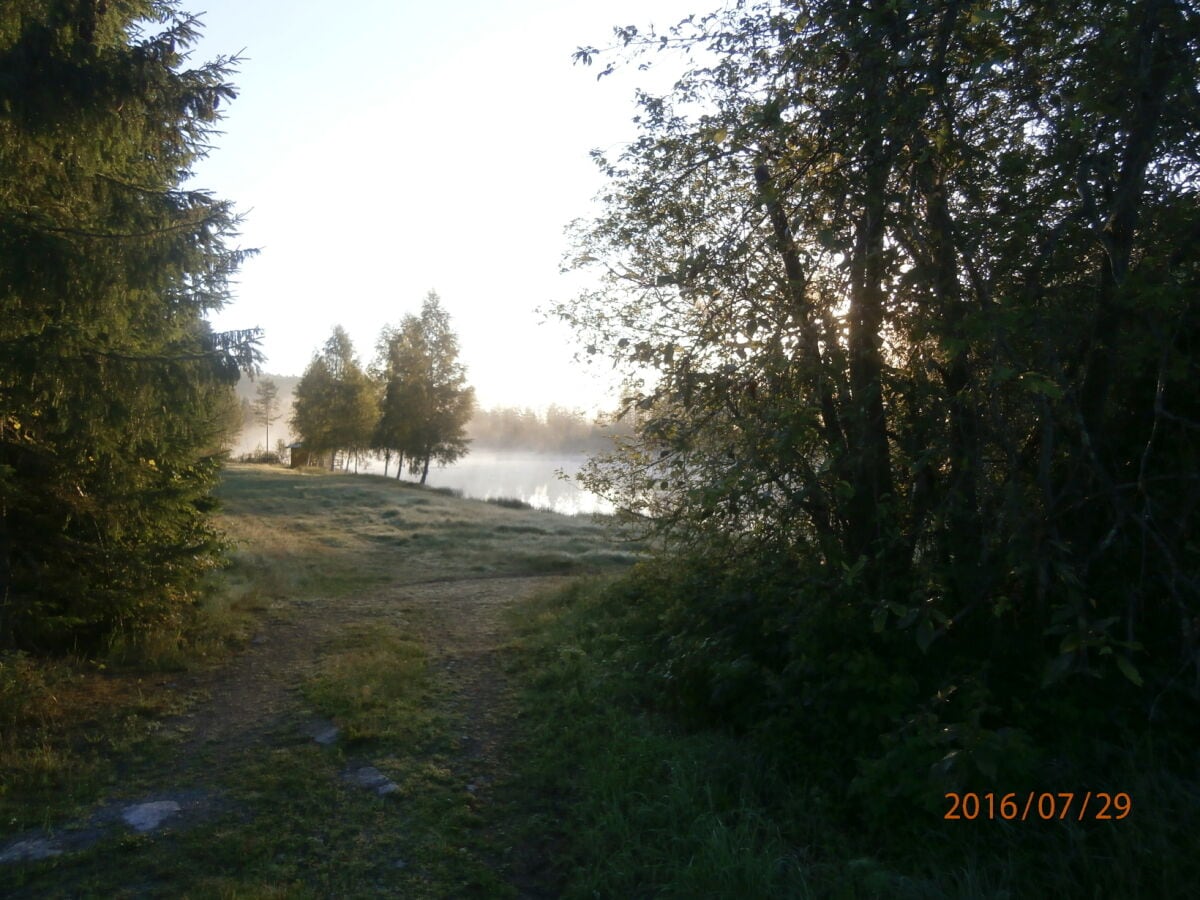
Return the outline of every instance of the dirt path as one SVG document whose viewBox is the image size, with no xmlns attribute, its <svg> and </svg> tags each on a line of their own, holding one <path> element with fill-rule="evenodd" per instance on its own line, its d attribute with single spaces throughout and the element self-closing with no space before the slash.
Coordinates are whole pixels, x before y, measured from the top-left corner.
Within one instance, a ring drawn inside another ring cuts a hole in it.
<svg viewBox="0 0 1200 900">
<path fill-rule="evenodd" d="M 504 612 L 535 592 L 566 584 L 572 576 L 538 571 L 578 568 L 573 560 L 600 551 L 599 529 L 588 522 L 403 489 L 372 479 L 302 477 L 235 469 L 228 522 L 241 545 L 232 583 L 261 600 L 251 640 L 221 667 L 157 678 L 158 688 L 192 700 L 184 712 L 162 723 L 166 752 L 118 765 L 122 780 L 103 793 L 89 815 L 0 843 L 0 865 L 20 875 L 12 896 L 280 896 L 549 897 L 553 892 L 537 882 L 544 852 L 505 820 L 514 726 L 512 689 L 500 656 L 509 639 Z M 381 739 L 351 740 L 335 713 L 315 711 L 306 687 L 339 653 L 353 656 L 359 635 L 420 648 L 430 717 L 415 709 L 413 730 L 399 717 Z M 134 856 L 118 860 L 110 849 L 133 846 Z"/>
<path fill-rule="evenodd" d="M 177 803 L 183 816 L 172 823 L 178 829 L 206 821 L 227 792 L 221 774 L 229 762 L 249 754 L 265 757 L 300 731 L 315 738 L 335 723 L 310 717 L 299 689 L 331 640 L 346 631 L 386 619 L 408 625 L 429 651 L 432 669 L 459 731 L 448 766 L 472 793 L 473 808 L 485 818 L 492 787 L 504 777 L 511 731 L 510 686 L 497 654 L 507 638 L 502 619 L 505 609 L 529 594 L 567 582 L 559 576 L 477 578 L 397 585 L 385 590 L 354 596 L 312 600 L 299 612 L 268 617 L 247 649 L 225 666 L 212 671 L 174 678 L 171 689 L 202 697 L 188 712 L 165 723 L 166 729 L 186 735 L 169 765 L 151 779 L 142 778 L 138 797 L 104 804 L 84 821 L 68 823 L 52 832 L 23 838 L 29 848 L 56 856 L 84 852 L 105 839 L 131 806 Z M 541 898 L 549 895 L 525 873 L 531 866 L 529 848 L 520 848 L 519 871 L 504 873 L 519 897 Z M 40 896 L 37 891 L 14 896 Z"/>
<path fill-rule="evenodd" d="M 224 760 L 256 743 L 267 743 L 284 722 L 295 719 L 302 704 L 297 691 L 329 640 L 345 630 L 388 617 L 412 628 L 429 651 L 436 670 L 449 688 L 455 712 L 463 717 L 466 752 L 471 759 L 496 759 L 509 727 L 504 715 L 509 685 L 497 654 L 506 637 L 501 614 L 515 602 L 535 592 L 567 584 L 570 579 L 561 576 L 505 577 L 401 583 L 386 590 L 349 597 L 314 599 L 300 614 L 276 615 L 265 620 L 247 650 L 221 669 L 173 680 L 174 689 L 202 694 L 206 699 L 169 725 L 189 735 L 178 756 L 179 771 L 184 773 L 203 751 L 205 765 Z"/>
</svg>

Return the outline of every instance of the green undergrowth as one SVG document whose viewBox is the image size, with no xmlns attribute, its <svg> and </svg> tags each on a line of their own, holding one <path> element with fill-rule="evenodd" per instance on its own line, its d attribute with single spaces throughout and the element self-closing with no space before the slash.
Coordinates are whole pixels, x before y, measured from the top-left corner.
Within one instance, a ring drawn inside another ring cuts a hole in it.
<svg viewBox="0 0 1200 900">
<path fill-rule="evenodd" d="M 162 718 L 180 709 L 187 700 L 164 690 L 160 683 L 126 671 L 111 672 L 106 664 L 76 659 L 42 660 L 17 653 L 0 656 L 0 837 L 48 826 L 82 811 L 120 780 L 132 780 L 127 773 L 165 758 L 171 744 L 162 726 Z"/>
<path fill-rule="evenodd" d="M 520 610 L 512 657 L 523 682 L 522 715 L 528 726 L 522 753 L 526 794 L 545 799 L 544 807 L 532 812 L 527 828 L 551 831 L 562 851 L 554 866 L 564 897 L 715 896 L 810 897 L 802 870 L 803 854 L 788 843 L 773 820 L 769 798 L 788 790 L 738 741 L 712 733 L 685 733 L 647 707 L 638 673 L 628 666 L 645 624 L 607 603 L 604 585 L 592 581 L 534 600 Z"/>
<path fill-rule="evenodd" d="M 555 871 L 566 897 L 825 897 L 854 898 L 1187 897 L 1200 875 L 1200 784 L 1159 757 L 1160 742 L 1099 736 L 1094 756 L 1108 759 L 1103 778 L 1071 757 L 1050 758 L 1036 782 L 990 784 L 997 797 L 1035 785 L 1039 790 L 1128 792 L 1134 811 L 1125 821 L 1000 821 L 998 816 L 948 822 L 944 785 L 926 763 L 889 756 L 886 745 L 856 736 L 852 691 L 825 710 L 815 709 L 807 722 L 793 710 L 773 716 L 762 704 L 764 671 L 726 659 L 728 635 L 714 629 L 705 647 L 692 647 L 681 628 L 671 586 L 687 582 L 684 574 L 657 566 L 614 581 L 595 581 L 539 598 L 518 611 L 512 658 L 523 686 L 522 716 L 527 725 L 524 777 L 527 795 L 545 798 L 526 826 L 553 830 L 562 849 Z M 855 677 L 845 666 L 844 648 L 830 647 L 825 666 L 815 662 L 809 677 Z M 733 601 L 689 593 L 688 606 Z M 697 692 L 703 672 L 711 690 L 701 698 Z M 889 765 L 894 778 L 890 788 L 880 775 Z M 919 783 L 930 796 L 916 803 Z"/>
</svg>

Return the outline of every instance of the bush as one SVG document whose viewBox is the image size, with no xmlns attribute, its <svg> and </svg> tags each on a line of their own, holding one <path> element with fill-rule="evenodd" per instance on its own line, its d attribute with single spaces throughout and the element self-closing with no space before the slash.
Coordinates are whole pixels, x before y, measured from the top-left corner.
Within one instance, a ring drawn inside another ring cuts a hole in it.
<svg viewBox="0 0 1200 900">
<path fill-rule="evenodd" d="M 281 464 L 280 456 L 274 452 L 266 452 L 259 448 L 251 453 L 246 453 L 239 456 L 237 461 L 242 463 L 257 464 Z"/>
<path fill-rule="evenodd" d="M 779 772 L 817 787 L 828 802 L 828 812 L 842 822 L 857 822 L 886 846 L 903 847 L 914 839 L 910 819 L 918 809 L 935 821 L 941 818 L 946 791 L 992 791 L 1030 787 L 1054 791 L 1119 782 L 1152 733 L 1148 722 L 1139 719 L 1116 670 L 1087 686 L 1079 682 L 1043 686 L 1038 674 L 1017 671 L 1020 654 L 989 654 L 986 645 L 968 634 L 921 647 L 911 630 L 874 629 L 847 573 L 807 572 L 792 561 L 777 558 L 773 564 L 732 566 L 716 554 L 641 565 L 590 601 L 581 627 L 591 643 L 583 648 L 620 672 L 626 695 L 637 706 L 665 711 L 690 730 L 716 730 L 750 741 Z M 1186 718 L 1154 727 L 1158 764 L 1182 773 L 1189 769 Z"/>
<path fill-rule="evenodd" d="M 505 508 L 523 510 L 530 510 L 534 508 L 532 505 L 518 498 L 506 497 L 495 497 L 491 498 L 486 498 L 486 502 Z"/>
<path fill-rule="evenodd" d="M 776 878 L 761 862 L 781 846 L 804 847 L 804 860 L 776 855 L 794 889 L 820 896 L 996 897 L 1003 896 L 1186 896 L 1200 873 L 1200 787 L 1194 776 L 1200 758 L 1185 737 L 1192 720 L 1164 723 L 1154 730 L 1090 728 L 1116 683 L 1094 685 L 1090 704 L 1066 685 L 1042 688 L 1039 678 L 1017 679 L 972 643 L 934 642 L 923 651 L 910 631 L 876 630 L 836 578 L 792 566 L 727 568 L 710 556 L 644 563 L 617 581 L 579 585 L 523 615 L 540 655 L 530 669 L 541 767 L 555 770 L 554 791 L 570 793 L 568 822 L 582 884 L 607 896 L 639 882 L 678 892 L 689 876 L 688 859 L 700 858 L 692 821 L 713 821 L 708 839 L 740 841 L 725 863 L 745 874 L 743 885 Z M 1003 794 L 1032 791 L 1063 792 L 1124 791 L 1133 797 L 1138 821 L 946 822 L 946 791 Z M 681 772 L 690 779 L 689 813 L 678 811 Z M 623 847 L 620 857 L 599 858 L 588 845 Z M 654 819 L 654 811 L 669 808 L 677 821 Z M 755 837 L 737 832 L 754 821 Z"/>
</svg>

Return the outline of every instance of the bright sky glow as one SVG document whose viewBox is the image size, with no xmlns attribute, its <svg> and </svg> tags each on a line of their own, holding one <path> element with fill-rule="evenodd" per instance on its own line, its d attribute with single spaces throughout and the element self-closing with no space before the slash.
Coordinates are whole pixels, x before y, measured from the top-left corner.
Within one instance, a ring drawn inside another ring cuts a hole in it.
<svg viewBox="0 0 1200 900">
<path fill-rule="evenodd" d="M 550 0 L 471 1 L 447 5 L 390 0 L 254 0 L 185 0 L 185 8 L 202 14 L 206 36 L 190 57 L 193 64 L 240 51 L 245 58 L 234 81 L 240 90 L 209 158 L 199 165 L 194 183 L 234 202 L 246 216 L 241 244 L 263 250 L 240 271 L 234 301 L 213 319 L 216 329 L 263 327 L 268 373 L 298 375 L 337 323 L 347 328 L 364 363 L 370 362 L 381 327 L 417 310 L 428 289 L 437 289 L 460 337 L 463 359 L 482 406 L 562 404 L 592 409 L 611 407 L 609 381 L 573 362 L 573 336 L 556 322 L 542 324 L 536 308 L 576 292 L 557 271 L 567 246 L 562 230 L 572 219 L 587 215 L 602 181 L 587 153 L 593 148 L 612 149 L 633 138 L 633 86 L 665 89 L 668 73 L 621 72 L 596 82 L 598 67 L 573 66 L 570 56 L 578 45 L 607 44 L 613 25 L 667 25 L 708 8 L 691 0 L 618 0 L 593 4 Z"/>
</svg>

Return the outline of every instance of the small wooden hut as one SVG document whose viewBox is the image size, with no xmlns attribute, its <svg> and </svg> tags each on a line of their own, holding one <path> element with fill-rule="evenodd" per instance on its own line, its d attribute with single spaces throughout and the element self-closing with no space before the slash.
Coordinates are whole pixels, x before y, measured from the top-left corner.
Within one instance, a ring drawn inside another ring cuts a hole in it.
<svg viewBox="0 0 1200 900">
<path fill-rule="evenodd" d="M 310 466 L 315 466 L 320 464 L 319 459 L 304 448 L 302 442 L 297 441 L 292 443 L 287 446 L 289 453 L 289 464 L 290 468 L 298 468 Z"/>
</svg>

